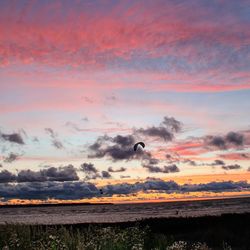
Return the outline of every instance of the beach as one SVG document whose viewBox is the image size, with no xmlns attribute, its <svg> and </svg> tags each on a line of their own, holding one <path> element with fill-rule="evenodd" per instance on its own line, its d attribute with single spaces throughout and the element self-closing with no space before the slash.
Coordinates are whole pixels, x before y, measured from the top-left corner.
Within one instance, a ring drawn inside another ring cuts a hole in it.
<svg viewBox="0 0 250 250">
<path fill-rule="evenodd" d="M 151 218 L 189 217 L 214 216 L 229 213 L 250 213 L 250 198 L 235 198 L 233 199 L 207 200 L 199 201 L 188 201 L 153 203 L 125 204 L 83 205 L 60 205 L 38 206 L 14 206 L 0 207 L 0 224 L 11 223 L 34 224 L 52 225 L 59 224 L 101 223 L 110 223 L 134 221 Z"/>
</svg>

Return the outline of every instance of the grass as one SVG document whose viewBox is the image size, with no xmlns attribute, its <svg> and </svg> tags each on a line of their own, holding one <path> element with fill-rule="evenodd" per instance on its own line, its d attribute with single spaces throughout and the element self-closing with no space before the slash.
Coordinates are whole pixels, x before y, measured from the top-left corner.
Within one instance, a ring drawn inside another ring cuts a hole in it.
<svg viewBox="0 0 250 250">
<path fill-rule="evenodd" d="M 38 225 L 6 224 L 0 226 L 0 249 L 6 249 L 23 250 L 27 249 L 56 250 L 78 250 L 82 249 L 91 250 L 137 250 L 142 249 L 149 250 L 174 250 L 181 249 L 185 250 L 189 249 L 196 250 L 221 249 L 250 249 L 250 214 L 243 214 L 241 215 L 234 214 L 215 217 L 187 218 L 151 219 L 135 222 L 107 224 L 52 225 L 54 226 Z"/>
<path fill-rule="evenodd" d="M 68 250 L 81 249 L 92 250 L 108 250 L 112 249 L 117 250 L 159 249 L 210 249 L 203 243 L 197 243 L 189 244 L 183 241 L 175 242 L 172 237 L 168 237 L 163 234 L 150 234 L 149 229 L 143 229 L 138 226 L 135 226 L 122 229 L 118 227 L 106 227 L 102 228 L 97 226 L 92 226 L 82 229 L 75 229 L 72 227 L 58 226 L 60 227 L 50 226 L 46 227 L 21 225 L 6 225 L 1 227 L 1 234 L 0 243 L 1 249 L 35 249 Z"/>
</svg>

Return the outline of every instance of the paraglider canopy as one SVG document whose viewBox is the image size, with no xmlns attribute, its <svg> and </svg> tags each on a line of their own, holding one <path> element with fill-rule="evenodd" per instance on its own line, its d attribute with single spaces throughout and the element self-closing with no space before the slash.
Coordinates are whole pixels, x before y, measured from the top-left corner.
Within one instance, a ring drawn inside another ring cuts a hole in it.
<svg viewBox="0 0 250 250">
<path fill-rule="evenodd" d="M 134 147 L 134 151 L 136 151 L 139 145 L 144 148 L 145 146 L 146 145 L 142 142 L 139 142 L 135 144 Z"/>
</svg>

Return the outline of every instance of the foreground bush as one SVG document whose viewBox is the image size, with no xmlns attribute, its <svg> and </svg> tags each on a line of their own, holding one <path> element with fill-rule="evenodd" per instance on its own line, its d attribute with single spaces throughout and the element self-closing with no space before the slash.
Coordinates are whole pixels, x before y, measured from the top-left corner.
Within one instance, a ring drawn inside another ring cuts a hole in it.
<svg viewBox="0 0 250 250">
<path fill-rule="evenodd" d="M 210 249 L 205 243 L 197 242 L 174 241 L 173 237 L 157 233 L 158 234 L 152 233 L 148 227 L 133 226 L 124 228 L 116 227 L 112 227 L 90 226 L 82 228 L 67 226 L 35 226 L 21 225 L 6 225 L 0 226 L 0 249 L 11 249 L 18 250 L 16 249 L 53 250 L 108 250 L 112 249 L 117 250 L 135 250 L 150 249 L 159 250 L 163 249 L 168 250 L 184 250 L 188 249 L 201 250 L 206 250 Z M 230 247 L 225 243 L 223 249 L 230 249 Z"/>
</svg>

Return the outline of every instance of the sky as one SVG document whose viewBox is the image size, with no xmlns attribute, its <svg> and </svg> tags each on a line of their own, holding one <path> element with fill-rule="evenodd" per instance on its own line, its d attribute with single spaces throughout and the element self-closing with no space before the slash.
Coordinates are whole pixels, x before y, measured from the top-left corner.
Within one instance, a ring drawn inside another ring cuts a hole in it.
<svg viewBox="0 0 250 250">
<path fill-rule="evenodd" d="M 24 0 L 14 1 L 0 0 L 0 204 L 58 202 L 136 202 L 215 198 L 250 195 L 250 28 L 250 2 L 245 0 L 163 1 L 118 1 L 72 0 L 68 1 Z M 133 145 L 142 140 L 146 146 L 134 152 Z"/>
</svg>

